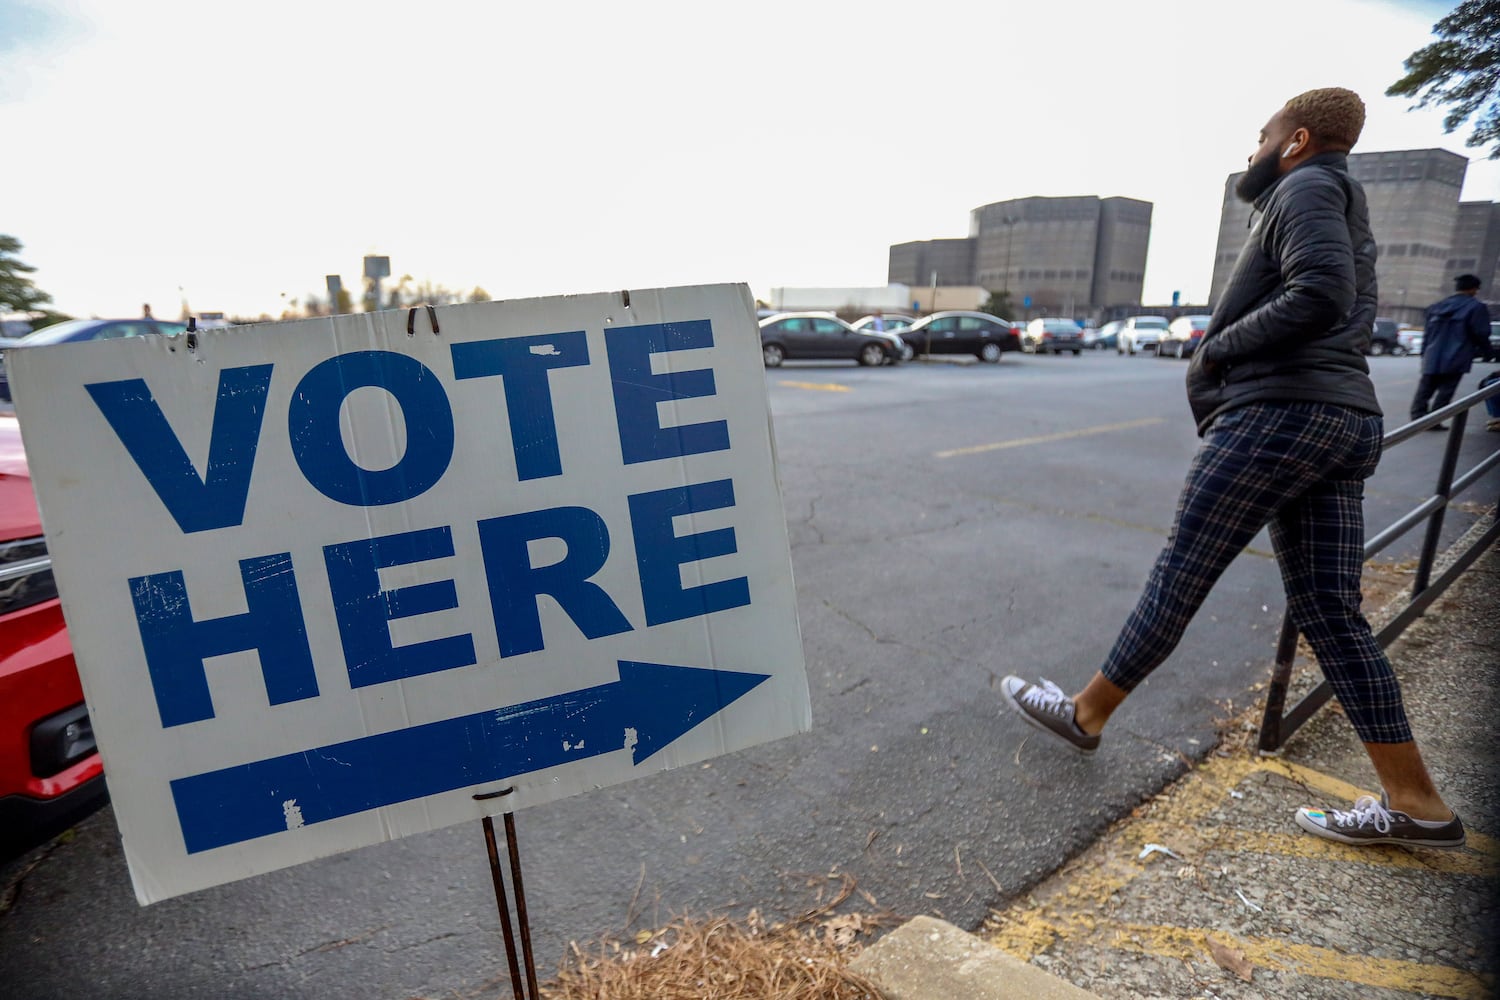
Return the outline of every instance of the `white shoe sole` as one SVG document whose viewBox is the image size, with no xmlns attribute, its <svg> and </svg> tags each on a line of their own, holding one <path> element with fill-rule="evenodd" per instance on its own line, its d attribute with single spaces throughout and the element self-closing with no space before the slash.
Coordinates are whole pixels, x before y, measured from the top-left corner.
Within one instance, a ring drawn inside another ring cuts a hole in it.
<svg viewBox="0 0 1500 1000">
<path fill-rule="evenodd" d="M 1042 732 L 1081 756 L 1094 756 L 1097 748 L 1092 749 L 1079 746 L 1033 717 L 1020 703 L 1011 692 L 1002 686 L 1002 696 L 1011 709 L 1022 717 L 1022 719 L 1034 728 Z"/>
<path fill-rule="evenodd" d="M 1352 837 L 1318 825 L 1310 819 L 1299 809 L 1295 817 L 1297 823 L 1303 830 L 1321 838 L 1353 846 L 1369 846 L 1386 844 L 1398 846 L 1421 847 L 1446 850 L 1463 849 L 1467 839 L 1439 839 L 1425 840 L 1408 837 Z"/>
</svg>

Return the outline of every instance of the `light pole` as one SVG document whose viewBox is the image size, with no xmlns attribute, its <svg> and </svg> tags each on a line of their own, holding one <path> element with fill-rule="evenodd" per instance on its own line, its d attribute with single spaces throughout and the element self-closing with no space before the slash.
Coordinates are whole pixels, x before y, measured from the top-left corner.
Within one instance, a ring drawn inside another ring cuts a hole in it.
<svg viewBox="0 0 1500 1000">
<path fill-rule="evenodd" d="M 1001 218 L 1000 222 L 1005 228 L 1007 234 L 1004 261 L 1003 286 L 1003 294 L 1008 301 L 1008 287 L 1010 267 L 1011 251 L 1014 227 L 1019 220 L 1008 215 Z"/>
<path fill-rule="evenodd" d="M 929 303 L 929 317 L 936 312 L 936 298 L 938 275 L 938 271 L 934 270 L 931 273 L 931 297 Z M 926 330 L 926 355 L 930 357 L 931 333 L 931 323 L 929 320 Z"/>
</svg>

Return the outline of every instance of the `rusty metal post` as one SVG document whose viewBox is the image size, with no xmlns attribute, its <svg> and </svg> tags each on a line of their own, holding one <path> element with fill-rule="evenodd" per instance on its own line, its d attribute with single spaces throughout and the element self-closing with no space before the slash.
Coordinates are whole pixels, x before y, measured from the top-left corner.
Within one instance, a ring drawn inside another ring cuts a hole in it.
<svg viewBox="0 0 1500 1000">
<path fill-rule="evenodd" d="M 515 899 L 528 989 L 533 1000 L 539 996 L 530 930 L 513 813 L 507 812 L 503 816 L 511 869 L 513 890 Z"/>
<path fill-rule="evenodd" d="M 499 860 L 493 823 L 491 817 L 485 816 L 482 821 L 505 947 L 513 990 L 514 1000 L 527 1000 L 522 984 L 509 908 L 505 893 L 504 879 Z M 527 946 L 529 978 L 532 998 L 536 996 L 534 974 L 530 973 L 529 945 Z M 529 929 L 525 925 L 524 908 L 520 910 L 523 930 L 523 939 L 529 941 Z M 518 870 L 513 859 L 513 872 Z"/>
</svg>

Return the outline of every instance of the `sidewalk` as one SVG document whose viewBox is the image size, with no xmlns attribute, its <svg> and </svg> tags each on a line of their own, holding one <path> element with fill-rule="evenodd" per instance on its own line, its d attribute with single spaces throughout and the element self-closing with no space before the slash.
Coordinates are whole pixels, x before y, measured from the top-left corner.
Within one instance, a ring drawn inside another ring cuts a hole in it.
<svg viewBox="0 0 1500 1000">
<path fill-rule="evenodd" d="M 1050 973 L 1059 996 L 1225 998 L 1357 997 L 1385 1000 L 1423 996 L 1477 998 L 1496 997 L 1500 976 L 1500 743 L 1493 720 L 1500 716 L 1500 548 L 1492 548 L 1390 648 L 1418 740 L 1441 793 L 1466 822 L 1469 846 L 1458 852 L 1382 847 L 1358 849 L 1314 838 L 1295 827 L 1292 813 L 1301 805 L 1347 808 L 1353 797 L 1379 789 L 1372 769 L 1348 722 L 1333 702 L 1292 738 L 1279 758 L 1260 758 L 1253 751 L 1260 706 L 1238 719 L 1224 746 L 1022 899 L 993 915 L 976 937 L 995 947 L 966 950 L 960 932 L 934 921 L 908 924 L 861 955 L 854 966 L 883 986 L 888 1000 L 1044 996 L 1019 976 Z M 933 965 L 920 968 L 924 940 Z"/>
</svg>

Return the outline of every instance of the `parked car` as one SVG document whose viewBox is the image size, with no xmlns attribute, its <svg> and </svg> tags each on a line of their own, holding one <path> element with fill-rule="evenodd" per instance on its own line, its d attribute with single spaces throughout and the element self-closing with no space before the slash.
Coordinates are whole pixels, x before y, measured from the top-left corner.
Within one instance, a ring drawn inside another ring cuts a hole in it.
<svg viewBox="0 0 1500 1000">
<path fill-rule="evenodd" d="M 1182 358 L 1191 356 L 1202 339 L 1210 320 L 1209 315 L 1190 315 L 1179 317 L 1171 322 L 1159 342 L 1157 355 Z"/>
<path fill-rule="evenodd" d="M 918 354 L 971 354 L 986 362 L 997 363 L 1004 352 L 1021 350 L 1020 338 L 1014 325 L 1006 320 L 987 313 L 968 311 L 943 311 L 930 314 L 900 333 L 900 337 Z"/>
<path fill-rule="evenodd" d="M 1367 353 L 1373 356 L 1377 356 L 1394 353 L 1399 346 L 1398 333 L 1400 326 L 1394 319 L 1378 317 L 1373 322 L 1373 326 L 1370 344 L 1367 349 Z"/>
<path fill-rule="evenodd" d="M 1407 327 L 1401 327 L 1397 332 L 1397 343 L 1390 353 L 1397 356 L 1409 354 L 1421 355 L 1424 333 L 1423 328 Z"/>
<path fill-rule="evenodd" d="M 905 345 L 896 334 L 856 329 L 829 313 L 799 312 L 781 314 L 762 320 L 760 324 L 764 363 L 767 368 L 779 367 L 785 359 L 856 360 L 860 365 L 873 366 L 898 363 L 907 356 Z"/>
<path fill-rule="evenodd" d="M 1083 348 L 1083 331 L 1074 320 L 1063 318 L 1040 318 L 1029 321 L 1022 336 L 1022 350 L 1032 353 L 1047 353 L 1058 354 L 1069 350 L 1076 356 L 1081 355 Z"/>
<path fill-rule="evenodd" d="M 916 322 L 915 317 L 903 314 L 884 314 L 879 317 L 884 332 L 896 333 L 909 327 Z M 874 314 L 861 317 L 850 325 L 857 330 L 874 330 L 877 318 Z"/>
<path fill-rule="evenodd" d="M 4 360 L 6 351 L 20 344 L 20 338 L 0 338 L 0 403 L 8 405 L 11 401 L 8 379 Z"/>
<path fill-rule="evenodd" d="M 1488 354 L 1480 360 L 1491 362 L 1500 361 L 1500 321 L 1492 321 L 1490 325 L 1489 342 Z"/>
<path fill-rule="evenodd" d="M 152 334 L 175 335 L 185 332 L 187 324 L 146 318 L 124 320 L 96 319 L 66 321 L 40 329 L 0 349 L 0 401 L 10 402 L 11 394 L 4 364 L 4 352 L 20 348 L 101 339 L 115 339 Z"/>
<path fill-rule="evenodd" d="M 1117 349 L 1119 331 L 1123 325 L 1123 321 L 1112 321 L 1095 331 L 1084 331 L 1084 346 L 1093 350 Z"/>
<path fill-rule="evenodd" d="M 1167 330 L 1169 323 L 1165 317 L 1157 316 L 1137 316 L 1125 319 L 1118 332 L 1117 353 L 1133 355 L 1142 350 L 1156 350 L 1162 336 Z"/>
<path fill-rule="evenodd" d="M 16 418 L 0 415 L 0 860 L 12 858 L 74 825 L 107 801 L 103 773 L 55 586 Z"/>
</svg>

